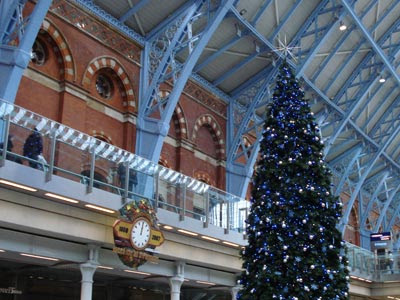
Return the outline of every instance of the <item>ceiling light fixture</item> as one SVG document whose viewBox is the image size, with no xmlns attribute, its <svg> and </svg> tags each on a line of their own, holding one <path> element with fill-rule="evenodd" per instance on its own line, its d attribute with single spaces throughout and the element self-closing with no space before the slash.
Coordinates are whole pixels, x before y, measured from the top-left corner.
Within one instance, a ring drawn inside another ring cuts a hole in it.
<svg viewBox="0 0 400 300">
<path fill-rule="evenodd" d="M 59 259 L 48 257 L 43 256 L 31 255 L 33 254 L 20 253 L 21 256 L 25 256 L 28 257 L 41 259 L 46 260 L 55 261 L 59 261 Z"/>
<path fill-rule="evenodd" d="M 224 241 L 222 243 L 227 245 L 235 247 L 240 247 L 238 246 L 240 245 L 236 244 L 230 242 Z"/>
<path fill-rule="evenodd" d="M 22 185 L 12 182 L 5 180 L 0 180 L 0 183 L 15 187 L 29 191 L 34 192 L 35 192 L 38 190 L 36 189 Z"/>
<path fill-rule="evenodd" d="M 340 31 L 344 31 L 348 28 L 347 27 L 342 20 L 340 23 L 339 29 Z"/>
<path fill-rule="evenodd" d="M 219 242 L 221 240 L 218 239 L 206 236 L 201 236 L 201 238 L 207 240 L 215 242 Z"/>
<path fill-rule="evenodd" d="M 163 228 L 167 230 L 172 230 L 173 228 L 173 227 L 168 225 L 164 225 Z"/>
<path fill-rule="evenodd" d="M 137 274 L 142 275 L 148 276 L 152 274 L 149 273 L 136 271 L 130 270 L 124 270 L 125 272 Z"/>
<path fill-rule="evenodd" d="M 50 193 L 45 193 L 45 197 L 46 196 L 54 198 L 65 201 L 72 203 L 79 203 L 79 201 L 75 200 L 62 196 Z"/>
<path fill-rule="evenodd" d="M 203 281 L 195 281 L 198 283 L 208 285 L 215 285 L 217 284 L 209 282 Z"/>
<path fill-rule="evenodd" d="M 103 266 L 99 265 L 101 266 L 98 266 L 98 268 L 109 270 L 113 270 L 114 268 L 113 267 Z"/>
<path fill-rule="evenodd" d="M 178 229 L 178 233 L 179 232 L 189 235 L 194 236 L 199 236 L 197 235 L 199 234 L 195 233 L 181 229 Z"/>
<path fill-rule="evenodd" d="M 380 83 L 383 83 L 387 80 L 385 78 L 381 77 L 379 80 Z"/>
<path fill-rule="evenodd" d="M 85 207 L 91 208 L 97 210 L 106 212 L 111 213 L 115 213 L 115 211 L 108 209 L 93 205 L 90 204 L 86 204 Z"/>
<path fill-rule="evenodd" d="M 7 251 L 0 249 L 0 253 L 1 251 L 2 253 Z"/>
</svg>

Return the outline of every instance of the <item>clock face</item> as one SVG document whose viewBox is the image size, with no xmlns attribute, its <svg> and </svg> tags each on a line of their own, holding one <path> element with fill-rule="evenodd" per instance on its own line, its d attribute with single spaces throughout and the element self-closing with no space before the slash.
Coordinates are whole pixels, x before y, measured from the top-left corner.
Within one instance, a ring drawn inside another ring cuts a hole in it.
<svg viewBox="0 0 400 300">
<path fill-rule="evenodd" d="M 135 249 L 140 250 L 146 248 L 148 243 L 150 239 L 150 230 L 151 232 L 150 224 L 148 220 L 144 218 L 138 218 L 133 225 L 131 233 L 131 239 L 132 245 Z"/>
</svg>

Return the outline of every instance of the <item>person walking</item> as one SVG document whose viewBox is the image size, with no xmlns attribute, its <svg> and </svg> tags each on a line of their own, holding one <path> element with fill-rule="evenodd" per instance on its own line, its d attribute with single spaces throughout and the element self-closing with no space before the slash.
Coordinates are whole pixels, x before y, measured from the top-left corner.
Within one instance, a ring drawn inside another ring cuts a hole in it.
<svg viewBox="0 0 400 300">
<path fill-rule="evenodd" d="M 23 149 L 23 155 L 26 157 L 37 161 L 39 157 L 43 150 L 43 143 L 41 134 L 38 131 L 36 127 L 33 132 L 28 136 L 24 144 Z M 34 168 L 39 169 L 41 169 L 41 165 L 37 162 L 29 160 L 29 165 Z"/>
</svg>

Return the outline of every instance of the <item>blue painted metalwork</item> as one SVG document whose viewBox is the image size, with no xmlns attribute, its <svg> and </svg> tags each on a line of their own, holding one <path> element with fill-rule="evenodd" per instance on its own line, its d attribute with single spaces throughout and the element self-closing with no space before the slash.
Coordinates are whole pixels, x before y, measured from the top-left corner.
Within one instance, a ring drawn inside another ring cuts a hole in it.
<svg viewBox="0 0 400 300">
<path fill-rule="evenodd" d="M 221 1 L 213 15 L 209 14 L 213 9 L 208 5 L 213 5 L 208 1 L 196 0 L 179 15 L 169 21 L 169 25 L 158 31 L 154 31 L 149 35 L 150 39 L 146 43 L 146 47 L 149 54 L 144 58 L 150 60 L 143 65 L 141 85 L 143 89 L 137 121 L 137 132 L 136 153 L 157 163 L 160 153 L 164 138 L 168 132 L 170 120 L 184 86 L 192 72 L 194 66 L 215 30 L 222 21 L 234 1 L 230 0 Z M 207 21 L 201 34 L 193 42 L 190 47 L 192 47 L 188 58 L 183 65 L 176 65 L 175 54 L 191 35 L 191 29 L 194 23 L 200 20 L 202 22 Z M 165 78 L 172 78 L 173 88 L 170 94 L 164 99 L 160 94 L 160 86 L 165 82 Z"/>
<path fill-rule="evenodd" d="M 0 98 L 10 102 L 14 102 L 18 87 L 23 73 L 31 59 L 31 49 L 44 18 L 51 3 L 51 0 L 41 0 L 37 2 L 29 18 L 23 17 L 22 10 L 26 1 L 21 1 L 13 3 L 4 0 L 0 3 L 3 10 L 8 4 L 7 10 L 1 13 L 1 17 L 12 18 L 0 21 L 1 26 L 0 31 L 1 36 L 0 53 L 0 78 L 3 78 L 0 82 Z M 12 40 L 14 43 L 10 44 Z"/>
<path fill-rule="evenodd" d="M 153 40 L 156 35 L 165 30 L 166 27 L 171 25 L 171 22 L 183 14 L 194 4 L 195 4 L 196 0 L 190 0 L 188 1 L 187 1 L 177 9 L 170 15 L 149 32 L 146 36 L 146 41 Z"/>
<path fill-rule="evenodd" d="M 194 68 L 194 72 L 198 72 L 199 71 L 214 60 L 220 55 L 224 52 L 229 49 L 233 46 L 241 39 L 247 35 L 245 34 L 239 34 L 241 35 L 237 36 L 218 49 L 218 51 L 217 51 L 208 57 Z"/>
<path fill-rule="evenodd" d="M 347 56 L 346 60 L 342 63 L 340 69 L 336 70 L 335 74 L 331 79 L 325 86 L 324 90 L 325 94 L 330 88 L 333 83 L 338 77 L 344 68 L 352 59 L 358 52 L 365 41 L 363 37 L 359 43 L 358 43 L 357 47 L 352 50 L 351 54 Z M 385 19 L 388 14 L 393 9 L 395 5 L 395 1 L 392 5 L 385 10 L 377 21 L 373 24 L 371 28 L 371 32 L 374 32 L 378 27 Z M 372 0 L 359 17 L 362 18 L 368 14 L 371 10 L 377 3 Z M 355 29 L 355 25 L 351 25 L 347 32 L 341 39 L 338 45 L 342 45 L 350 35 L 351 31 Z M 313 81 L 319 75 L 319 71 L 313 77 Z M 320 71 L 327 65 L 325 64 L 318 70 Z M 333 54 L 337 53 L 338 47 L 336 47 Z M 327 64 L 333 55 L 326 60 Z M 381 40 L 385 40 L 385 38 L 381 38 Z"/>
<path fill-rule="evenodd" d="M 264 48 L 259 51 L 261 52 L 256 52 L 248 56 L 236 65 L 234 66 L 230 69 L 225 71 L 222 76 L 213 81 L 213 85 L 216 86 L 218 85 L 234 74 L 236 72 L 247 64 L 249 63 L 258 57 L 261 53 L 265 52 L 268 48 Z"/>
<path fill-rule="evenodd" d="M 389 175 L 389 172 L 384 172 L 386 173 L 383 173 L 382 177 L 372 196 L 369 201 L 364 213 L 363 213 L 360 221 L 360 225 L 361 227 L 365 224 L 369 214 L 373 206 L 373 203 L 377 201 L 378 200 L 377 196 L 381 193 L 381 189 L 383 185 L 387 179 Z"/>
<path fill-rule="evenodd" d="M 196 82 L 201 86 L 215 95 L 221 100 L 225 102 L 226 103 L 230 103 L 228 102 L 232 101 L 231 97 L 225 93 L 220 89 L 215 87 L 208 81 L 199 75 L 195 73 L 192 73 L 190 77 L 192 80 Z"/>
<path fill-rule="evenodd" d="M 291 18 L 295 11 L 299 6 L 302 2 L 304 0 L 297 0 L 290 8 L 289 10 L 281 21 L 270 36 L 269 35 L 269 40 L 272 42 L 276 37 L 279 33 L 282 28 L 290 18 Z"/>
<path fill-rule="evenodd" d="M 270 4 L 271 4 L 272 0 L 266 0 L 263 4 L 263 6 L 258 10 L 256 15 L 254 16 L 252 22 L 251 20 L 251 25 L 256 26 L 260 18 Z"/>
<path fill-rule="evenodd" d="M 148 0 L 140 0 L 140 1 L 128 10 L 124 15 L 119 18 L 119 21 L 123 23 L 129 18 L 139 11 L 140 9 L 148 3 Z"/>
<path fill-rule="evenodd" d="M 340 124 L 335 129 L 335 133 L 329 138 L 329 142 L 326 145 L 324 150 L 326 154 L 327 153 L 328 153 L 330 149 L 346 125 L 348 121 L 349 121 L 353 114 L 362 102 L 363 99 L 368 93 L 372 88 L 375 83 L 379 81 L 379 77 L 372 76 L 376 79 L 372 80 L 369 85 L 365 85 L 365 87 L 364 91 L 360 90 L 361 91 L 358 91 L 363 93 L 359 98 L 355 101 L 353 101 L 353 104 L 350 109 L 343 118 Z"/>
<path fill-rule="evenodd" d="M 266 105 L 269 101 L 262 101 L 269 86 L 271 84 L 279 66 L 279 61 L 272 70 L 264 75 L 262 71 L 255 77 L 249 81 L 252 84 L 246 83 L 232 92 L 235 102 L 230 104 L 229 113 L 227 140 L 227 190 L 234 194 L 240 195 L 244 195 L 247 189 L 247 184 L 254 165 L 255 159 L 258 149 L 258 145 L 261 134 L 261 129 L 262 121 L 257 120 L 258 117 L 255 112 L 255 108 L 261 108 L 260 103 Z M 259 34 L 255 27 L 242 17 L 233 6 L 231 9 L 236 18 L 246 27 L 248 31 L 254 35 L 270 49 L 276 51 L 270 40 Z M 299 40 L 312 22 L 316 20 L 329 1 L 327 0 L 321 2 L 305 24 L 301 27 L 292 44 Z M 255 131 L 256 140 L 252 148 L 246 147 L 243 142 L 244 135 L 252 131 Z M 245 156 L 246 164 L 238 163 L 238 158 Z M 259 74 L 262 74 L 268 78 L 264 80 Z M 277 53 L 278 57 L 283 54 Z"/>
<path fill-rule="evenodd" d="M 347 204 L 347 207 L 343 215 L 343 217 L 340 223 L 340 226 L 344 234 L 344 228 L 348 221 L 351 209 L 353 206 L 356 199 L 357 195 L 361 188 L 365 180 L 371 171 L 374 165 L 379 158 L 383 153 L 388 145 L 389 145 L 399 132 L 400 130 L 400 125 L 395 131 L 391 133 L 391 135 L 388 139 L 379 149 L 375 154 L 372 159 L 371 158 L 368 162 L 368 166 L 367 166 L 363 168 L 363 173 L 359 180 L 355 189 L 352 194 L 350 199 Z"/>
<path fill-rule="evenodd" d="M 387 224 L 385 228 L 385 230 L 386 230 L 390 231 L 394 225 L 396 219 L 400 212 L 400 205 L 397 205 L 397 206 L 392 217 L 388 223 Z"/>
<path fill-rule="evenodd" d="M 350 162 L 347 164 L 345 172 L 342 175 L 340 179 L 339 183 L 336 188 L 335 195 L 336 196 L 338 196 L 341 192 L 346 179 L 347 179 L 350 174 L 352 170 L 353 166 L 357 160 L 360 156 L 362 148 L 359 146 L 357 146 L 354 151 L 354 153 L 351 153 L 347 154 L 348 156 L 353 155 L 353 156 Z"/>
<path fill-rule="evenodd" d="M 133 40 L 139 44 L 139 45 L 144 46 L 145 41 L 144 37 L 139 34 L 135 31 L 129 27 L 125 25 L 113 16 L 107 13 L 101 8 L 92 1 L 88 0 L 71 0 L 85 9 L 92 13 L 111 26 L 126 35 Z"/>
<path fill-rule="evenodd" d="M 229 116 L 231 116 L 228 120 L 227 149 L 226 185 L 227 189 L 233 194 L 245 196 L 248 183 L 253 172 L 253 167 L 257 156 L 259 145 L 259 140 L 262 134 L 262 122 L 257 122 L 256 115 L 255 106 L 267 95 L 269 86 L 274 78 L 278 70 L 275 66 L 269 73 L 268 77 L 255 83 L 253 87 L 244 91 L 236 101 L 229 104 Z M 243 139 L 244 135 L 250 131 L 254 131 L 256 139 L 251 148 L 246 146 Z M 245 154 L 246 164 L 237 163 L 238 158 Z M 247 98 L 247 106 L 240 105 L 239 103 L 243 98 Z M 237 116 L 243 116 L 242 120 L 236 120 Z M 251 125 L 251 120 L 254 124 Z"/>
<path fill-rule="evenodd" d="M 387 199 L 383 208 L 380 212 L 380 214 L 377 221 L 375 226 L 373 230 L 373 232 L 377 232 L 377 231 L 380 227 L 384 218 L 389 207 L 396 195 L 400 188 L 400 186 L 398 183 L 397 186 L 392 192 L 389 198 Z"/>
<path fill-rule="evenodd" d="M 341 0 L 342 3 L 345 8 L 352 17 L 354 21 L 359 28 L 376 53 L 380 58 L 396 81 L 400 83 L 400 78 L 396 71 L 392 65 L 389 61 L 384 52 L 380 48 L 371 36 L 367 29 L 365 27 L 362 23 L 357 16 L 354 11 L 347 2 L 346 0 Z"/>
<path fill-rule="evenodd" d="M 386 121 L 389 116 L 389 115 L 393 114 L 394 109 L 400 105 L 400 96 L 397 96 L 397 97 L 385 111 L 384 113 L 379 120 L 373 127 L 370 131 L 369 134 L 371 137 L 374 137 L 378 130 L 381 130 L 381 127 Z M 389 93 L 389 95 L 396 91 L 396 89 L 391 89 Z M 392 119 L 393 121 L 396 117 L 397 119 L 397 116 L 393 116 Z"/>
<path fill-rule="evenodd" d="M 366 84 L 362 84 L 364 80 L 360 80 L 358 83 L 361 87 L 354 99 L 357 99 L 353 104 L 335 131 L 335 134 L 331 136 L 328 144 L 325 149 L 326 153 L 328 153 L 330 148 L 333 144 L 337 138 L 356 110 L 362 102 L 363 99 L 373 86 L 377 82 L 379 78 L 376 74 L 372 73 L 367 80 L 371 82 L 370 85 Z M 338 102 L 341 97 L 352 84 L 357 77 L 361 78 L 363 69 L 373 57 L 373 53 L 369 53 L 358 66 L 357 68 L 350 78 L 342 88 L 335 98 L 334 102 Z M 380 45 L 384 43 L 390 36 L 393 33 L 397 30 L 400 23 L 398 20 L 390 28 L 381 38 L 378 43 Z"/>
</svg>

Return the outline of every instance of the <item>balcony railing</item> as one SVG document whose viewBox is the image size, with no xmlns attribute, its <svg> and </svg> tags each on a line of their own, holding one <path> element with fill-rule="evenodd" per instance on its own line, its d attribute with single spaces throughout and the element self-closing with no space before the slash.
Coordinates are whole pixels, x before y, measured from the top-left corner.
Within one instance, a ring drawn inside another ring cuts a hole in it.
<svg viewBox="0 0 400 300">
<path fill-rule="evenodd" d="M 0 100 L 1 136 L 2 145 L 0 162 L 0 166 L 4 165 L 6 158 L 44 171 L 47 181 L 51 180 L 52 175 L 61 176 L 86 185 L 88 194 L 95 188 L 102 189 L 119 195 L 124 199 L 146 198 L 151 202 L 155 209 L 160 208 L 175 212 L 180 215 L 181 221 L 186 217 L 202 220 L 205 227 L 209 224 L 224 228 L 227 233 L 229 230 L 243 232 L 245 225 L 245 220 L 249 210 L 249 202 L 243 199 L 213 187 L 207 184 L 160 165 L 103 141 L 39 115 L 16 105 Z M 33 133 L 42 140 L 43 148 L 40 156 L 24 153 L 23 148 L 28 136 Z"/>
</svg>

